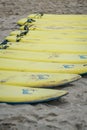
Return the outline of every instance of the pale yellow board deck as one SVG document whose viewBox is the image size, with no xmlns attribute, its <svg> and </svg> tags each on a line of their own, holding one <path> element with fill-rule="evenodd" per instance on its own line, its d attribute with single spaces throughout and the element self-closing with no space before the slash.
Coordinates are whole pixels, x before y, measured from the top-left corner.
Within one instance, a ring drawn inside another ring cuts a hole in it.
<svg viewBox="0 0 87 130">
<path fill-rule="evenodd" d="M 0 85 L 0 103 L 8 103 L 15 104 L 24 103 L 28 103 L 32 104 L 33 103 L 37 103 L 44 102 L 57 99 L 69 93 L 66 91 L 61 90 L 45 89 L 35 88 L 21 87 L 22 86 L 18 87 L 16 86 Z"/>
<path fill-rule="evenodd" d="M 77 17 L 72 15 L 72 19 L 70 15 L 67 15 L 65 18 L 65 15 L 62 15 L 62 18 L 61 15 L 58 15 L 58 17 L 55 17 L 55 19 L 50 19 L 52 20 L 48 19 L 41 18 L 37 19 L 39 18 L 33 18 L 33 19 L 26 17 L 28 18 L 23 18 L 19 20 L 18 20 L 17 24 L 22 25 L 27 24 L 25 23 L 33 24 L 31 23 L 35 24 L 39 24 L 37 23 L 44 25 L 45 24 L 46 25 L 50 25 L 51 24 L 56 25 L 56 24 L 61 26 L 62 25 L 84 25 L 82 26 L 87 25 L 86 20 L 87 22 L 87 15 L 84 15 L 82 18 L 80 14 L 80 16 L 78 15 Z M 59 20 L 58 18 L 59 17 Z"/>
<path fill-rule="evenodd" d="M 49 37 L 51 38 L 45 37 L 42 38 L 38 37 L 39 38 L 35 37 L 37 38 L 33 37 L 33 38 L 27 36 L 19 37 L 21 36 L 18 37 L 14 35 L 15 36 L 6 36 L 8 37 L 4 38 L 10 42 L 18 42 L 16 41 L 25 42 L 30 42 L 39 43 L 43 44 L 41 43 L 46 44 L 44 43 L 49 44 L 47 43 L 55 44 L 53 43 L 60 44 L 67 44 L 65 43 L 74 44 L 83 44 L 81 43 L 86 44 L 87 44 L 87 36 L 84 38 L 81 37 L 77 38 L 70 38 L 69 36 L 67 37 L 60 36 L 62 37 L 59 36 L 58 38 L 58 36 L 53 38 Z"/>
<path fill-rule="evenodd" d="M 0 58 L 0 70 L 11 70 L 18 71 L 33 72 L 42 72 L 57 73 L 63 73 L 78 74 L 82 74 L 87 73 L 87 64 L 70 64 L 66 63 L 68 64 L 64 63 L 53 63 L 37 62 L 28 61 L 20 60 L 14 60 L 10 59 Z"/>
<path fill-rule="evenodd" d="M 51 20 L 49 19 L 53 20 L 51 19 L 61 21 L 61 20 L 72 21 L 82 21 L 80 20 L 84 21 L 82 20 L 87 20 L 87 15 L 86 14 L 84 15 L 72 15 L 74 14 L 70 15 L 67 15 L 63 14 L 65 15 L 51 14 L 45 14 L 41 16 L 40 14 L 31 14 L 27 17 L 37 19 L 42 19 L 40 18 Z"/>
<path fill-rule="evenodd" d="M 32 72 L 26 72 L 10 71 L 0 70 L 0 84 L 12 85 L 19 86 L 34 87 L 56 87 L 62 85 L 67 84 L 71 82 L 75 81 L 81 78 L 81 76 L 76 74 L 65 74 L 57 73 L 59 74 L 55 73 L 46 73 L 34 72 L 36 73 Z"/>
<path fill-rule="evenodd" d="M 53 29 L 54 31 L 56 27 L 57 28 L 61 29 L 62 27 L 62 29 L 65 28 L 72 28 L 70 29 L 75 28 L 82 28 L 80 29 L 84 28 L 87 28 L 87 22 L 86 24 L 87 21 L 76 21 L 78 22 L 70 21 L 69 22 L 65 21 L 61 22 L 63 21 L 58 21 L 54 22 L 56 21 L 50 21 L 52 22 L 48 21 L 44 20 L 46 21 L 41 20 L 43 21 L 37 21 L 36 19 L 36 22 L 30 23 L 27 22 L 27 23 L 21 25 L 21 27 L 25 26 L 26 25 L 31 26 L 32 25 L 40 28 L 41 27 L 48 29 Z"/>
<path fill-rule="evenodd" d="M 41 17 L 40 15 L 34 14 L 30 14 L 27 18 L 23 18 L 19 20 L 18 21 L 17 23 L 21 25 L 25 23 L 26 22 L 28 21 L 26 20 L 32 19 L 35 21 L 33 22 L 34 24 L 36 20 L 36 22 L 39 21 L 47 21 L 45 22 L 49 21 L 49 23 L 56 22 L 65 22 L 63 21 L 69 22 L 73 22 L 71 21 L 76 22 L 76 21 L 79 22 L 83 21 L 81 22 L 87 21 L 87 15 L 67 15 L 63 14 L 65 15 L 51 14 L 45 14 Z"/>
<path fill-rule="evenodd" d="M 31 30 L 27 32 L 25 29 L 25 31 L 23 30 L 16 30 L 11 32 L 10 34 L 11 36 L 14 35 L 22 35 L 20 34 L 24 35 L 23 34 L 27 37 L 32 38 L 48 38 L 53 37 L 51 38 L 55 37 L 53 38 L 58 37 L 56 38 L 61 37 L 65 37 L 65 38 L 69 37 L 74 38 L 72 37 L 77 38 L 87 38 L 87 30 L 74 30 L 74 31 L 66 29 L 67 30 L 59 30 L 55 31 L 57 30 L 49 31 L 38 31 L 40 30 L 33 31 Z"/>
<path fill-rule="evenodd" d="M 30 23 L 26 23 L 21 26 L 29 25 L 27 26 L 29 26 L 33 25 L 40 28 L 41 27 L 48 29 L 51 29 L 60 28 L 58 29 L 63 28 L 61 29 L 66 28 L 72 28 L 70 29 L 75 28 L 82 28 L 80 29 L 84 28 L 87 28 L 87 20 L 79 21 L 72 21 L 74 20 L 70 21 L 55 21 L 57 22 L 53 21 L 49 22 L 51 21 L 41 20 L 40 21 L 36 20 L 36 22 Z"/>
<path fill-rule="evenodd" d="M 0 50 L 0 58 L 4 58 L 13 59 L 21 60 L 34 61 L 50 62 L 61 63 L 76 63 L 78 64 L 83 63 L 87 63 L 87 54 L 74 54 L 62 53 L 64 54 L 60 53 L 42 52 L 35 52 L 27 51 L 13 50 L 4 49 Z"/>
<path fill-rule="evenodd" d="M 21 21 L 21 25 L 35 25 L 33 26 L 41 27 L 41 26 L 45 28 L 49 28 L 47 29 L 51 28 L 56 27 L 64 27 L 62 28 L 67 27 L 73 27 L 71 28 L 75 27 L 74 28 L 78 27 L 82 28 L 80 27 L 87 27 L 87 22 L 86 24 L 87 20 L 81 21 L 72 21 L 74 20 L 70 21 L 55 21 L 57 20 L 53 21 L 51 21 L 47 20 L 49 21 L 45 20 L 36 20 L 36 22 L 28 23 L 29 22 L 25 23 L 24 22 L 22 23 Z M 19 25 L 19 22 L 18 23 Z"/>
<path fill-rule="evenodd" d="M 45 26 L 45 27 L 37 25 L 37 26 L 33 24 L 31 25 L 33 26 L 28 25 L 26 26 L 30 29 L 28 30 L 32 30 L 36 31 L 34 30 L 45 31 L 49 31 L 47 32 L 52 31 L 56 30 L 54 31 L 64 30 L 73 30 L 71 31 L 80 30 L 81 31 L 82 30 L 86 30 L 87 32 L 87 27 L 86 26 L 82 27 L 84 26 L 76 26 L 78 27 L 74 26 L 73 27 L 71 26 L 65 26 L 67 27 L 61 26 L 62 27 L 54 26 Z M 25 26 L 24 25 L 19 28 L 21 30 L 25 30 Z"/>
<path fill-rule="evenodd" d="M 78 44 L 80 45 L 76 44 L 41 44 L 29 43 L 15 42 L 9 42 L 9 43 L 4 45 L 0 45 L 0 48 L 6 48 L 12 50 L 18 50 L 27 51 L 42 52 L 51 52 L 64 53 L 68 53 L 83 54 L 87 54 L 87 44 L 83 45 L 85 44 Z"/>
<path fill-rule="evenodd" d="M 52 41 L 57 43 L 62 42 L 60 43 L 65 43 L 67 41 L 69 42 L 70 40 L 72 44 L 77 43 L 83 43 L 83 40 L 84 42 L 87 38 L 87 32 L 83 33 L 85 32 L 76 33 L 75 31 L 75 34 L 72 30 L 73 33 L 67 32 L 66 33 L 62 32 L 61 33 L 57 32 L 54 32 L 50 31 L 52 32 L 37 31 L 31 31 L 27 32 L 26 36 L 25 33 L 24 35 L 25 31 L 19 31 L 21 30 L 17 31 L 14 31 L 10 33 L 11 37 L 7 37 L 8 40 L 12 38 L 12 36 L 18 36 L 19 34 L 19 37 L 22 35 L 21 39 L 26 39 L 24 40 L 29 39 L 29 42 L 31 40 L 37 42 L 38 41 L 42 41 L 40 42 L 44 41 L 48 41 L 48 43 L 52 43 Z M 78 42 L 74 40 L 76 40 L 77 38 Z M 66 41 L 65 40 L 66 38 Z"/>
<path fill-rule="evenodd" d="M 87 22 L 86 20 L 85 22 L 83 21 L 84 22 L 82 25 L 81 21 L 78 21 L 78 26 L 74 25 L 72 26 L 71 22 L 69 25 L 69 22 L 67 26 L 64 26 L 64 23 L 68 22 L 67 21 L 63 21 L 65 22 L 61 24 L 63 25 L 58 25 L 60 26 L 56 25 L 58 26 L 53 25 L 52 27 L 52 25 L 50 26 L 45 24 L 45 26 L 41 25 L 35 25 L 34 23 L 28 24 L 28 23 L 21 26 L 20 25 L 20 30 L 25 30 L 25 26 L 26 24 L 30 31 L 31 30 L 35 31 L 36 30 L 41 31 L 45 31 L 46 32 L 47 31 L 48 32 L 52 30 L 53 31 L 57 31 L 58 32 L 63 31 L 61 32 L 65 31 L 63 32 L 67 31 L 65 32 L 70 31 L 70 32 L 74 31 L 79 32 L 77 31 L 82 32 L 84 29 L 84 32 L 87 32 L 87 24 L 86 26 Z M 74 23 L 73 20 L 72 23 Z M 80 25 L 81 23 L 81 27 Z M 84 23 L 84 27 L 83 25 Z"/>
<path fill-rule="evenodd" d="M 75 22 L 79 22 L 80 23 L 86 21 L 87 21 L 87 15 L 82 15 L 84 16 L 78 15 L 55 15 L 57 14 L 53 15 L 49 14 L 48 15 L 46 14 L 41 17 L 40 16 L 40 15 L 33 14 L 32 16 L 32 14 L 30 15 L 26 18 L 25 18 L 18 20 L 17 24 L 22 25 L 26 23 L 31 23 L 31 22 L 28 21 L 32 21 L 32 24 L 33 23 L 38 22 L 36 23 L 44 22 L 46 24 L 55 23 L 53 24 L 58 23 L 59 25 L 59 22 L 61 26 L 62 23 L 67 24 L 71 23 L 71 25 Z M 30 20 L 31 18 L 35 21 Z"/>
</svg>

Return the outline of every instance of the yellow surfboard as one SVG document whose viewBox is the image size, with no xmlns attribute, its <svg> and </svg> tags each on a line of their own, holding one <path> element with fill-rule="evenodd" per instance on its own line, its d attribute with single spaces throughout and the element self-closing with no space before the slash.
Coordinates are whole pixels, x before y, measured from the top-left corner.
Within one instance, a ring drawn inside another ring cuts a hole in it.
<svg viewBox="0 0 87 130">
<path fill-rule="evenodd" d="M 0 70 L 0 84 L 13 85 L 18 86 L 33 87 L 57 87 L 61 85 L 67 84 L 77 80 L 81 78 L 81 76 L 76 74 L 65 74 L 57 73 L 59 74 L 55 73 L 44 73 L 34 72 L 36 73 L 32 72 L 26 72 L 10 71 Z"/>
<path fill-rule="evenodd" d="M 2 85 L 0 83 L 0 103 L 4 103 L 17 104 L 29 103 L 30 104 L 36 103 L 40 103 L 49 101 L 57 99 L 67 94 L 69 93 L 67 91 L 59 90 L 47 89 L 33 88 L 23 87 L 19 86 L 21 87 L 14 86 Z"/>
<path fill-rule="evenodd" d="M 72 44 L 81 44 L 82 43 L 87 44 L 87 36 L 83 38 L 81 36 L 81 38 L 77 36 L 79 38 L 71 38 L 68 36 L 63 37 L 62 35 L 60 36 L 55 36 L 52 38 L 51 36 L 47 37 L 48 36 L 44 37 L 36 37 L 22 36 L 23 37 L 19 36 L 18 37 L 14 35 L 15 36 L 6 36 L 8 37 L 4 38 L 10 42 L 20 42 L 18 41 L 23 42 L 28 42 L 43 43 L 43 44 L 47 43 L 45 44 L 50 43 L 55 44 L 53 43 L 59 44 L 63 44 L 67 43 Z M 74 37 L 76 37 L 75 35 Z"/>
<path fill-rule="evenodd" d="M 27 22 L 28 23 L 24 23 L 22 24 L 21 22 L 21 25 L 33 25 L 38 27 L 42 27 L 41 26 L 45 28 L 56 28 L 54 27 L 65 28 L 65 27 L 69 28 L 67 27 L 74 28 L 72 27 L 76 28 L 80 27 L 81 28 L 83 27 L 87 27 L 87 22 L 86 24 L 87 20 L 79 21 L 72 21 L 74 20 L 70 21 L 64 21 L 66 20 L 62 21 L 63 20 L 59 21 L 55 21 L 57 20 L 51 21 L 53 20 L 49 21 L 51 20 L 36 20 L 36 21 L 31 23 Z M 19 23 L 18 22 L 18 24 L 19 24 Z"/>
<path fill-rule="evenodd" d="M 38 52 L 24 51 L 17 50 L 16 52 L 16 50 L 12 50 L 4 49 L 5 50 L 0 50 L 0 58 L 4 58 L 13 59 L 21 60 L 34 61 L 48 62 L 63 63 L 78 63 L 76 64 L 83 63 L 87 63 L 87 54 L 75 54 L 61 53 L 42 52 Z"/>
<path fill-rule="evenodd" d="M 85 26 L 76 26 L 78 27 L 75 26 L 71 27 L 73 26 L 68 26 L 68 25 L 64 27 L 62 26 L 58 27 L 60 26 L 41 26 L 33 24 L 32 25 L 26 24 L 28 29 L 30 30 L 34 30 L 45 31 L 49 31 L 47 32 L 52 31 L 56 30 L 54 31 L 62 30 L 73 30 L 71 31 L 77 30 L 81 30 L 79 31 L 84 30 L 86 30 L 87 33 L 87 27 Z M 21 30 L 26 30 L 25 25 L 24 25 L 19 28 Z"/>
<path fill-rule="evenodd" d="M 51 17 L 56 17 L 54 18 L 49 17 L 52 16 L 49 14 L 48 17 L 48 19 L 47 19 L 43 17 L 47 15 L 45 15 L 41 18 L 40 16 L 39 20 L 37 16 L 37 18 L 31 16 L 28 18 L 25 18 L 18 21 L 17 24 L 22 25 L 27 25 L 31 26 L 32 25 L 36 27 L 37 28 L 39 28 L 43 27 L 43 29 L 47 29 L 47 30 L 51 29 L 55 30 L 56 29 L 60 30 L 61 29 L 66 29 L 64 28 L 71 29 L 75 28 L 77 29 L 81 29 L 85 28 L 83 29 L 87 28 L 87 15 L 82 15 L 84 16 L 78 15 L 51 15 L 53 16 Z M 24 29 L 24 26 L 22 26 L 21 29 Z M 33 18 L 33 20 L 31 19 L 30 18 Z M 33 16 L 35 16 L 34 14 Z"/>
<path fill-rule="evenodd" d="M 4 45 L 5 44 L 2 44 L 0 45 L 0 49 L 7 49 L 5 48 L 12 50 L 16 50 L 29 51 L 33 51 L 36 52 L 34 51 L 39 52 L 52 52 L 63 53 L 67 53 L 82 54 L 87 54 L 87 44 L 66 44 L 68 43 L 64 44 L 44 44 L 30 43 L 15 42 L 8 42 L 8 43 Z"/>
<path fill-rule="evenodd" d="M 74 25 L 79 26 L 77 25 L 86 26 L 87 24 L 86 22 L 87 20 L 86 18 L 80 18 L 79 20 L 79 15 L 78 17 L 77 15 L 78 19 L 74 19 L 73 21 L 73 19 L 69 19 L 69 18 L 71 16 L 67 15 L 65 20 L 64 18 L 64 14 L 60 19 L 60 20 L 56 18 L 57 19 L 50 19 L 52 20 L 48 19 L 43 19 L 45 18 L 38 19 L 32 18 L 34 19 L 28 18 L 23 18 L 19 20 L 18 20 L 17 24 L 20 25 L 31 24 L 29 25 L 34 24 L 45 25 L 43 24 L 48 25 L 57 25 L 57 26 L 61 25 L 59 26 L 64 25 L 62 26 L 67 25 L 71 25 L 69 26 L 73 25 L 72 26 Z M 87 17 L 86 15 L 83 17 Z"/>
<path fill-rule="evenodd" d="M 54 19 L 56 20 L 47 20 L 42 19 L 38 20 L 35 20 L 35 22 L 29 23 L 29 22 L 22 24 L 25 25 L 33 25 L 37 26 L 50 27 L 86 27 L 87 26 L 87 22 L 86 24 L 87 20 L 84 20 L 84 19 L 80 21 L 81 20 L 77 21 L 73 21 L 72 19 L 72 21 L 66 20 L 68 21 L 64 20 L 59 20 L 61 21 Z M 67 18 L 68 18 L 68 17 L 67 16 Z"/>
<path fill-rule="evenodd" d="M 23 39 L 26 38 L 24 39 L 29 38 L 29 40 L 35 40 L 35 42 L 38 40 L 42 41 L 43 39 L 43 41 L 46 40 L 54 40 L 55 43 L 56 39 L 58 42 L 60 38 L 61 39 L 62 37 L 62 40 L 65 39 L 67 40 L 68 37 L 68 41 L 70 39 L 75 40 L 73 39 L 77 39 L 81 40 L 79 39 L 83 40 L 87 38 L 87 31 L 86 33 L 82 32 L 73 32 L 75 31 L 71 32 L 73 33 L 67 32 L 64 33 L 63 31 L 59 33 L 58 33 L 55 31 L 51 32 L 53 31 L 49 32 L 41 31 L 28 31 L 30 32 L 25 31 L 17 30 L 19 31 L 14 31 L 9 34 L 12 36 L 18 36 L 18 34 L 20 38 L 22 36 Z"/>
<path fill-rule="evenodd" d="M 70 22 L 71 23 L 73 24 L 75 22 L 82 22 L 87 21 L 87 17 L 86 19 L 87 15 L 82 15 L 84 16 L 78 15 L 60 15 L 54 14 L 56 15 L 50 14 L 44 14 L 42 17 L 39 13 L 38 15 L 36 14 L 32 14 L 30 15 L 26 18 L 20 19 L 17 23 L 17 24 L 22 25 L 27 23 L 31 23 L 29 24 L 37 22 L 38 23 L 39 22 L 43 22 L 44 21 L 45 22 L 46 21 L 45 25 L 46 24 L 47 24 L 49 20 L 49 23 L 55 22 L 54 23 L 58 22 L 58 24 L 61 23 L 59 24 L 63 23 L 66 24 Z"/>
<path fill-rule="evenodd" d="M 13 31 L 9 34 L 12 36 L 14 35 L 18 36 L 16 35 L 22 36 L 20 35 L 24 36 L 22 35 L 26 36 L 25 35 L 29 37 L 30 38 L 46 38 L 44 37 L 49 38 L 58 37 L 61 36 L 59 37 L 64 36 L 66 37 L 69 36 L 72 38 L 73 37 L 77 38 L 75 37 L 80 37 L 84 38 L 87 37 L 87 31 L 85 30 L 60 30 L 46 31 L 37 31 L 39 30 L 34 31 L 30 30 L 31 31 L 21 30 L 16 30 L 14 31 Z"/>
<path fill-rule="evenodd" d="M 63 73 L 78 74 L 83 74 L 87 73 L 87 64 L 75 64 L 59 63 L 50 63 L 40 62 L 36 62 L 21 60 L 14 60 L 10 59 L 0 58 L 0 70 L 7 70 L 20 71 L 24 72 L 22 71 L 29 72 L 41 72 L 56 73 Z"/>
<path fill-rule="evenodd" d="M 72 21 L 72 20 L 75 21 L 87 20 L 87 15 L 67 15 L 63 14 L 65 15 L 51 14 L 45 14 L 40 13 L 36 14 L 30 14 L 28 17 L 30 18 L 39 19 L 43 18 L 41 19 L 47 19 L 51 20 L 49 19 L 53 20 L 51 19 L 56 20 L 54 19 L 61 21 L 61 20 Z"/>
</svg>

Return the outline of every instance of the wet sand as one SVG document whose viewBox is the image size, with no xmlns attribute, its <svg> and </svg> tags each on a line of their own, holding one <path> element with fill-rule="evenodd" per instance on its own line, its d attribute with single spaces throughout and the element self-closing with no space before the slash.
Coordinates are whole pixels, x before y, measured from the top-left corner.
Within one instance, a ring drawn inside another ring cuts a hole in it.
<svg viewBox="0 0 87 130">
<path fill-rule="evenodd" d="M 59 100 L 48 102 L 43 104 L 29 105 L 14 105 L 14 106 L 6 104 L 0 104 L 0 130 L 87 130 L 87 75 L 82 77 L 81 79 L 66 86 L 59 87 L 58 89 L 61 89 L 69 91 L 69 93 L 67 96 L 63 97 Z M 17 29 L 16 22 L 21 18 L 23 18 L 32 13 L 37 12 L 64 14 L 87 14 L 87 0 L 1 0 L 0 3 L 0 43 L 13 29 L 14 31 L 16 27 Z"/>
</svg>

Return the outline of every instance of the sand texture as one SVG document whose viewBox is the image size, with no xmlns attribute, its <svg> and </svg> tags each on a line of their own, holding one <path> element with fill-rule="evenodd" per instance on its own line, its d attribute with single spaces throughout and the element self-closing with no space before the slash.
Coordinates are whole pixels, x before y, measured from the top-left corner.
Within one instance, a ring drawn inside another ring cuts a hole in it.
<svg viewBox="0 0 87 130">
<path fill-rule="evenodd" d="M 58 89 L 61 89 L 69 91 L 69 93 L 67 96 L 63 97 L 59 100 L 53 101 L 47 103 L 34 105 L 13 105 L 15 106 L 4 104 L 0 104 L 0 130 L 87 130 L 87 75 L 82 77 L 81 79 L 66 86 L 59 87 Z M 32 13 L 37 12 L 64 14 L 87 14 L 87 0 L 0 0 L 0 42 L 4 40 L 5 36 L 9 35 L 9 33 L 17 28 L 16 23 L 20 18 L 23 18 Z"/>
</svg>

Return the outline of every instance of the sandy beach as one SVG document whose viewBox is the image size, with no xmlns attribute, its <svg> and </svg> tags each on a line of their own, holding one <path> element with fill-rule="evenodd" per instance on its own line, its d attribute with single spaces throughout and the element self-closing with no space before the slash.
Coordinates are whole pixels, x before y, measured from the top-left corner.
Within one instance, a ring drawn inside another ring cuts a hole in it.
<svg viewBox="0 0 87 130">
<path fill-rule="evenodd" d="M 87 75 L 86 75 L 81 78 L 81 79 L 70 84 L 65 86 L 62 86 L 55 89 L 60 89 L 69 91 L 68 95 L 63 97 L 59 100 L 57 100 L 41 104 L 31 105 L 16 105 L 0 104 L 0 130 L 87 130 Z M 16 29 L 17 27 L 16 23 L 19 19 L 23 18 L 32 13 L 37 12 L 51 13 L 58 14 L 87 14 L 87 0 L 0 0 L 0 41 L 1 43 L 4 39 L 6 35 L 7 37 L 11 31 Z"/>
</svg>

